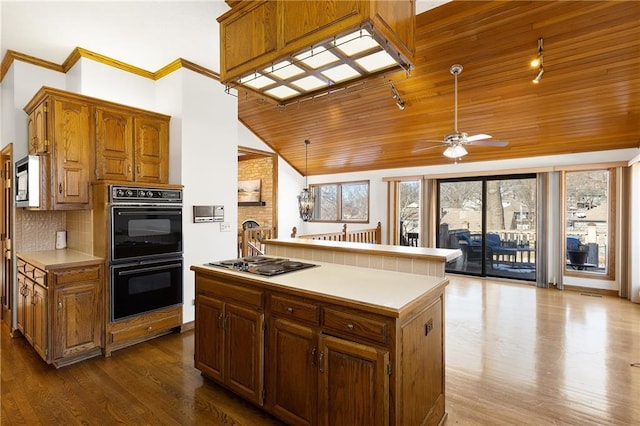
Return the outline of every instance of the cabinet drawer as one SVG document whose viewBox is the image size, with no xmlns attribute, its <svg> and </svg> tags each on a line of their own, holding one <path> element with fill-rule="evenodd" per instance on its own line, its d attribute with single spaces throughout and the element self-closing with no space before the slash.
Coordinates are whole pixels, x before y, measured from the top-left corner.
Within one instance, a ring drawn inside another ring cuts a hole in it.
<svg viewBox="0 0 640 426">
<path fill-rule="evenodd" d="M 31 264 L 23 260 L 18 258 L 17 261 L 17 271 L 41 285 L 45 287 L 47 286 L 46 279 L 46 272 L 41 270 L 37 268 Z"/>
<path fill-rule="evenodd" d="M 141 316 L 118 323 L 112 325 L 111 332 L 111 343 L 116 345 L 120 343 L 138 340 L 143 340 L 147 337 L 150 337 L 175 327 L 181 326 L 181 314 L 180 310 L 174 310 L 167 312 L 153 313 Z"/>
<path fill-rule="evenodd" d="M 91 281 L 95 282 L 100 280 L 100 266 L 89 266 L 91 267 L 76 268 L 56 271 L 54 272 L 55 282 L 57 286 L 71 283 L 74 284 Z"/>
<path fill-rule="evenodd" d="M 331 308 L 324 308 L 323 326 L 341 333 L 359 337 L 382 343 L 387 343 L 388 337 L 388 330 L 389 326 L 387 321 L 366 317 L 359 314 L 336 310 Z"/>
<path fill-rule="evenodd" d="M 319 324 L 319 307 L 311 303 L 300 300 L 294 298 L 272 295 L 270 299 L 271 305 L 270 303 L 271 312 L 279 314 L 289 318 L 293 318 L 315 324 Z"/>
<path fill-rule="evenodd" d="M 206 277 L 202 277 L 198 280 L 197 293 L 208 293 L 225 299 L 229 299 L 256 307 L 260 308 L 263 307 L 264 301 L 263 299 L 264 293 L 261 291 L 239 285 L 228 284 Z"/>
</svg>

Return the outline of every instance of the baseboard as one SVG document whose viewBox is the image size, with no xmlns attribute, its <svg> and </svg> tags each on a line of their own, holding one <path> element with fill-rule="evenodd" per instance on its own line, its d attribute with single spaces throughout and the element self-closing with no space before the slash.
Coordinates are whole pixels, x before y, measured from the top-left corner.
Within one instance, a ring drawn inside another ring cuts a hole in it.
<svg viewBox="0 0 640 426">
<path fill-rule="evenodd" d="M 591 295 L 610 296 L 619 297 L 619 294 L 617 290 L 602 289 L 598 289 L 586 287 L 569 285 L 564 285 L 564 290 L 574 291 Z"/>
<path fill-rule="evenodd" d="M 194 329 L 195 327 L 195 321 L 189 321 L 191 322 L 183 323 L 180 329 L 180 331 L 181 333 L 189 331 Z"/>
</svg>

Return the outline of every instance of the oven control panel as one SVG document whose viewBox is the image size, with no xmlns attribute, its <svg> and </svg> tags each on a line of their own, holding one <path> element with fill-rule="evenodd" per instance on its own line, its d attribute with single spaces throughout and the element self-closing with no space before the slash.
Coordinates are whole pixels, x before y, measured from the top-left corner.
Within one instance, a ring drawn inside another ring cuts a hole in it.
<svg viewBox="0 0 640 426">
<path fill-rule="evenodd" d="M 182 189 L 154 188 L 147 188 L 123 186 L 111 186 L 111 203 L 132 203 L 136 202 L 151 203 L 182 203 Z"/>
</svg>

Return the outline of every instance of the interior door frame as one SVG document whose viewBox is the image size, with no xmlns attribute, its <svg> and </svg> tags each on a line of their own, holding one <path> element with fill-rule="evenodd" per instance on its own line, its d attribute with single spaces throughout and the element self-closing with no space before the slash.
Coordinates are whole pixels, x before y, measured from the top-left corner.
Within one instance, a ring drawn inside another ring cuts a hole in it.
<svg viewBox="0 0 640 426">
<path fill-rule="evenodd" d="M 0 302 L 0 319 L 4 322 L 12 329 L 13 321 L 12 317 L 13 309 L 13 285 L 15 281 L 14 272 L 14 228 L 13 175 L 13 143 L 9 143 L 0 151 L 0 178 L 2 190 L 0 193 L 0 209 L 2 212 L 2 220 L 0 224 L 0 255 L 2 259 L 0 267 L 0 280 L 2 289 Z"/>
</svg>

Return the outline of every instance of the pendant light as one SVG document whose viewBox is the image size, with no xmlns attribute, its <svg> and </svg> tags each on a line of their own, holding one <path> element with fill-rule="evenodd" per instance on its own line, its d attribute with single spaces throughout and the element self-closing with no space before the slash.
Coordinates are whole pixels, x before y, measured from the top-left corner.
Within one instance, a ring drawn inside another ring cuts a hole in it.
<svg viewBox="0 0 640 426">
<path fill-rule="evenodd" d="M 315 197 L 309 190 L 307 181 L 308 163 L 308 145 L 311 143 L 308 139 L 304 141 L 305 145 L 305 187 L 297 197 L 298 199 L 298 205 L 300 217 L 305 222 L 309 221 L 312 219 L 315 201 Z"/>
</svg>

